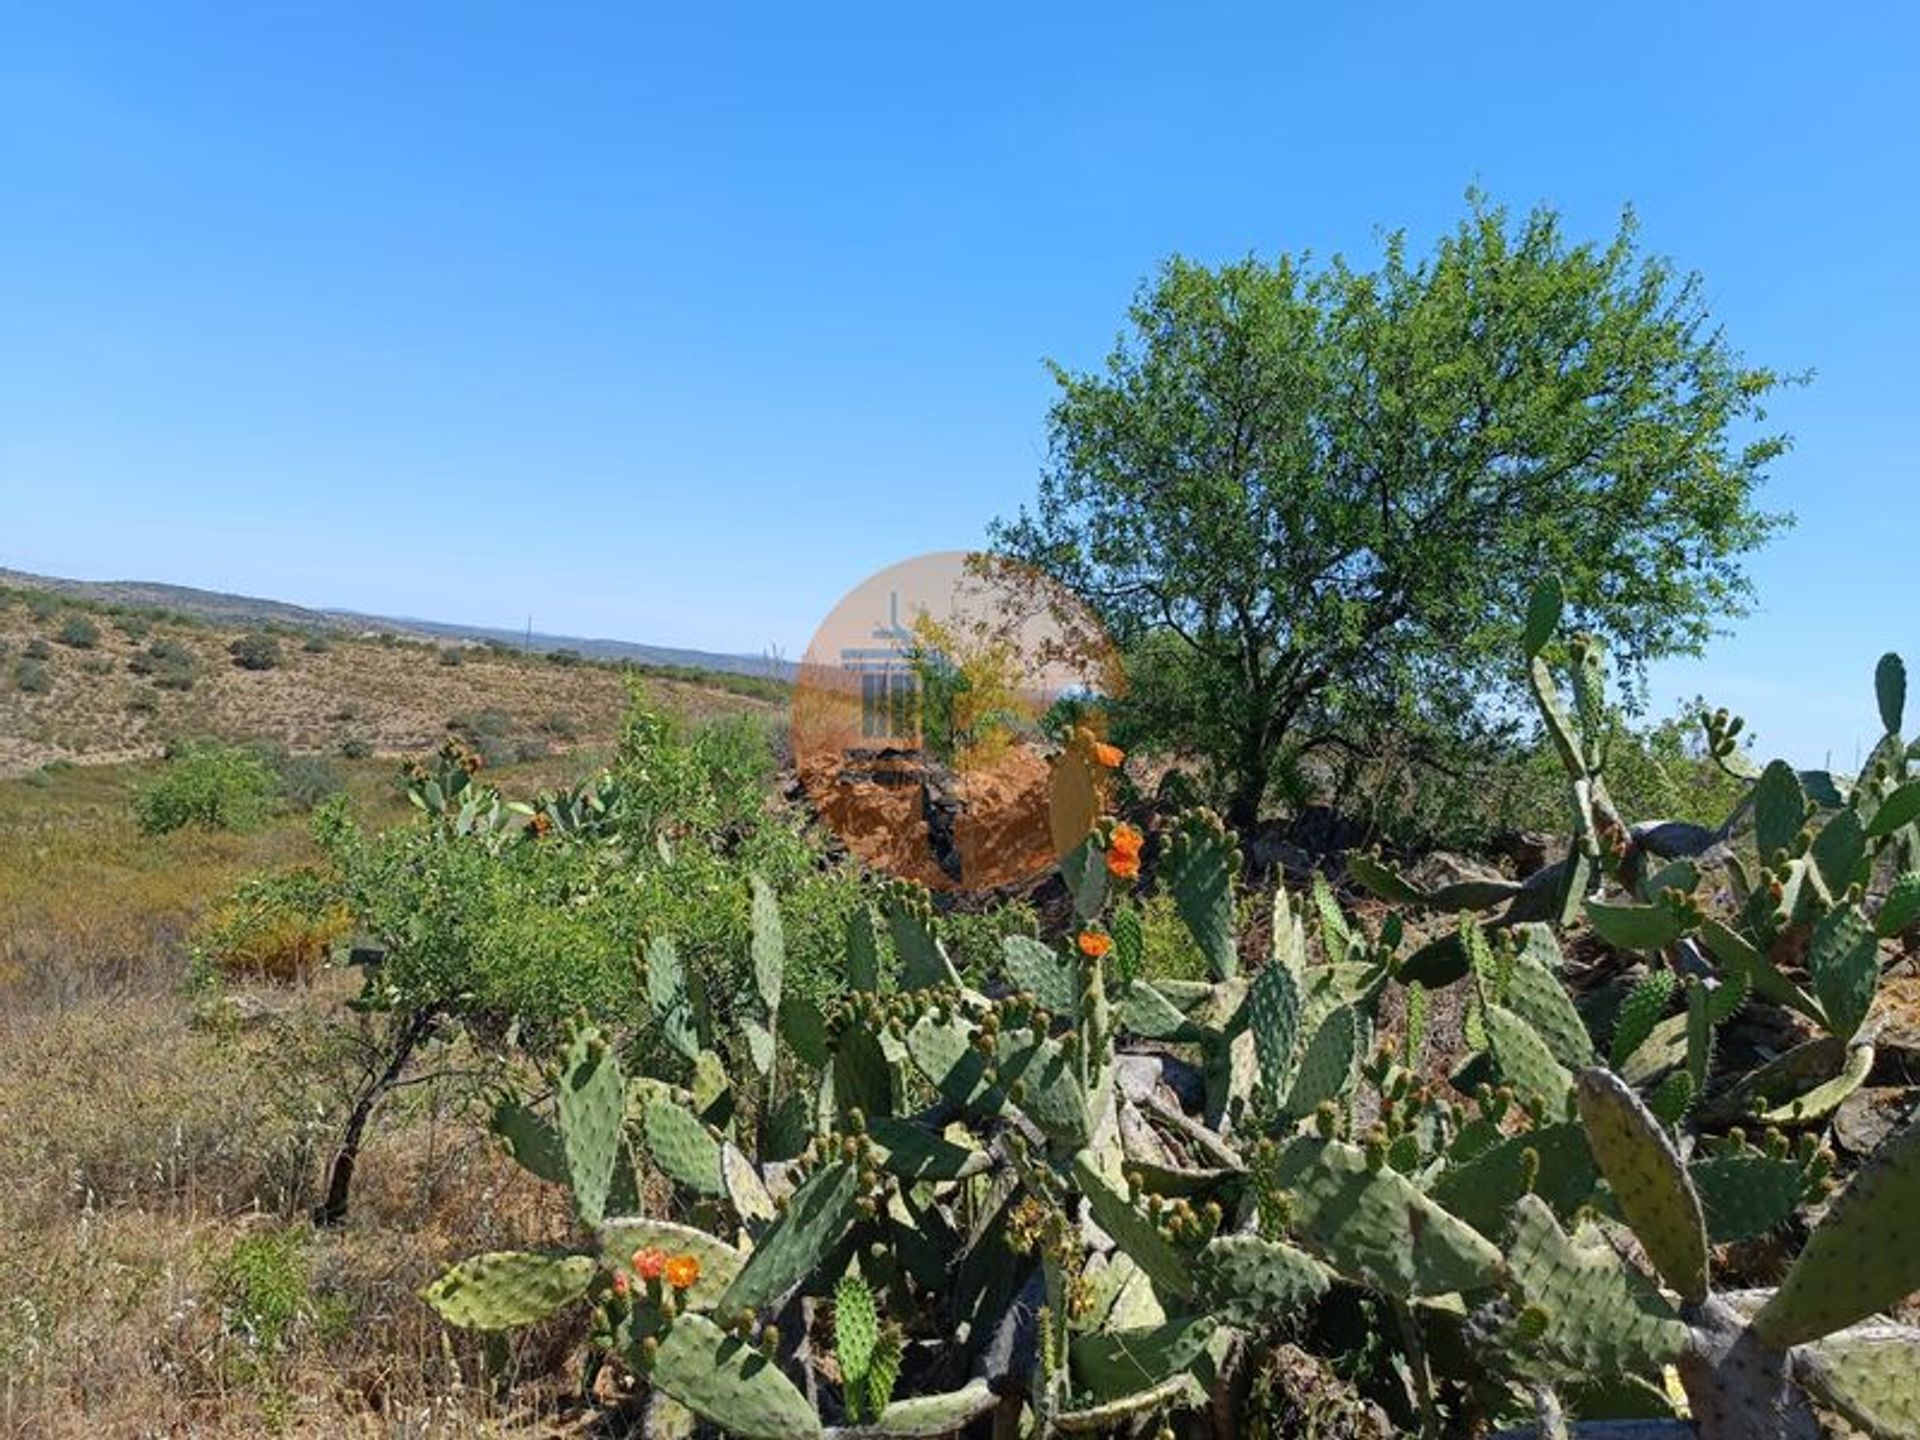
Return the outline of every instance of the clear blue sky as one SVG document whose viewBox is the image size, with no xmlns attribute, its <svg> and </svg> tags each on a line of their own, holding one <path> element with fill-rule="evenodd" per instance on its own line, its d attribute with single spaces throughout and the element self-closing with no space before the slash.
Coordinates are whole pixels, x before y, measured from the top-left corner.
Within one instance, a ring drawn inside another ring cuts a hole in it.
<svg viewBox="0 0 1920 1440">
<path fill-rule="evenodd" d="M 1457 217 L 1470 183 L 1517 208 L 1547 199 L 1579 234 L 1602 235 L 1631 200 L 1649 247 L 1703 273 L 1726 332 L 1753 361 L 1819 374 L 1774 410 L 1798 440 L 1767 497 L 1802 520 L 1753 564 L 1762 611 L 1702 662 L 1661 669 L 1658 700 L 1706 690 L 1799 759 L 1847 763 L 1871 727 L 1870 665 L 1883 648 L 1919 653 L 1914 347 L 1920 320 L 1920 24 L 1905 6 L 1510 4 L 786 6 L 718 13 L 625 5 L 18 4 L 0 9 L 0 564 L 92 578 L 155 578 L 359 609 L 719 648 L 797 652 L 840 593 L 869 571 L 916 552 L 972 545 L 1034 485 L 1050 388 L 1040 361 L 1098 362 L 1139 279 L 1174 249 L 1208 260 L 1293 249 L 1368 255 L 1380 226 L 1405 225 L 1422 243 Z"/>
</svg>

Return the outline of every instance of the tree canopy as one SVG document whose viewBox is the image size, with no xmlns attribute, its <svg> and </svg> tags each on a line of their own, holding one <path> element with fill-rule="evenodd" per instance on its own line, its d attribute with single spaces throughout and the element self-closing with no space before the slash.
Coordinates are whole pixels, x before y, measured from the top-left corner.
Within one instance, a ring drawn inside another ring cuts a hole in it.
<svg viewBox="0 0 1920 1440">
<path fill-rule="evenodd" d="M 1404 233 L 1389 235 L 1375 269 L 1288 255 L 1211 267 L 1175 256 L 1142 288 L 1104 368 L 1080 373 L 1056 364 L 1048 459 L 1034 504 L 994 526 L 995 548 L 1065 582 L 1097 608 L 1129 656 L 1133 691 L 1124 715 L 1139 735 L 1195 752 L 1212 764 L 1236 824 L 1252 823 L 1276 769 L 1324 745 L 1363 749 L 1388 733 L 1456 740 L 1493 720 L 1517 675 L 1515 640 L 1534 580 L 1551 569 L 1565 582 L 1570 619 L 1608 645 L 1631 685 L 1653 658 L 1698 650 L 1721 622 L 1743 612 L 1751 591 L 1740 561 L 1786 519 L 1758 508 L 1757 493 L 1787 438 L 1764 430 L 1764 400 L 1786 377 L 1744 364 L 1709 316 L 1701 280 L 1641 251 L 1630 211 L 1606 244 L 1569 242 L 1554 211 L 1538 207 L 1520 221 L 1474 197 L 1467 215 L 1424 259 L 1410 259 Z"/>
</svg>

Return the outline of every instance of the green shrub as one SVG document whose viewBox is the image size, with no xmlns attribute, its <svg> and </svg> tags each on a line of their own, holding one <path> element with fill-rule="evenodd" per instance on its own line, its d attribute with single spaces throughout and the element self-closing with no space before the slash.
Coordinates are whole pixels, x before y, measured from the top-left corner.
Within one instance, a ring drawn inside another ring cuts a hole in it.
<svg viewBox="0 0 1920 1440">
<path fill-rule="evenodd" d="M 53 653 L 51 646 L 45 639 L 36 638 L 29 641 L 23 648 L 22 654 L 26 659 L 42 661 L 50 659 Z"/>
<path fill-rule="evenodd" d="M 311 811 L 330 796 L 343 793 L 346 788 L 344 776 L 332 761 L 322 755 L 309 754 L 283 757 L 276 766 L 282 796 L 295 808 L 301 811 Z"/>
<path fill-rule="evenodd" d="M 179 691 L 191 689 L 195 679 L 196 661 L 193 652 L 179 641 L 160 638 L 128 660 L 128 669 L 135 674 L 150 677 L 156 688 Z"/>
<path fill-rule="evenodd" d="M 465 661 L 464 648 L 457 646 L 442 646 L 438 653 L 438 663 L 445 667 L 457 667 L 463 665 Z"/>
<path fill-rule="evenodd" d="M 138 643 L 147 639 L 151 633 L 152 625 L 148 617 L 135 613 L 124 613 L 114 617 L 114 626 L 124 637 L 133 642 Z"/>
<path fill-rule="evenodd" d="M 74 649 L 89 650 L 98 644 L 101 632 L 97 624 L 84 614 L 72 614 L 63 622 L 57 636 L 60 643 Z"/>
<path fill-rule="evenodd" d="M 282 663 L 282 652 L 277 638 L 264 632 L 253 632 L 236 638 L 229 644 L 228 651 L 238 667 L 250 671 L 262 671 L 274 669 Z"/>
<path fill-rule="evenodd" d="M 349 760 L 363 760 L 371 757 L 373 753 L 373 746 L 367 739 L 357 736 L 350 736 L 341 741 L 338 748 L 342 758 Z"/>
<path fill-rule="evenodd" d="M 135 815 L 141 829 L 148 834 L 165 834 L 191 824 L 210 829 L 243 830 L 259 823 L 266 816 L 278 787 L 273 773 L 258 755 L 245 750 L 210 744 L 189 744 L 175 752 L 160 777 L 135 795 Z"/>
<path fill-rule="evenodd" d="M 546 659 L 553 665 L 565 667 L 577 666 L 583 663 L 585 658 L 581 653 L 572 649 L 562 648 L 547 652 Z"/>
<path fill-rule="evenodd" d="M 579 737 L 578 727 L 572 717 L 558 712 L 547 715 L 540 723 L 538 727 L 541 733 L 561 742 L 570 743 L 576 742 Z"/>
<path fill-rule="evenodd" d="M 307 634 L 303 642 L 302 648 L 304 652 L 314 654 L 328 653 L 332 647 L 332 643 L 330 639 L 324 632 L 314 631 Z"/>
<path fill-rule="evenodd" d="M 61 609 L 61 602 L 52 595 L 36 592 L 28 596 L 27 604 L 30 615 L 37 621 L 44 622 L 52 619 Z"/>
<path fill-rule="evenodd" d="M 149 691 L 137 691 L 128 700 L 125 707 L 127 714 L 150 717 L 159 711 L 159 702 Z"/>
<path fill-rule="evenodd" d="M 52 678 L 50 670 L 41 660 L 23 657 L 14 667 L 14 681 L 18 690 L 26 694 L 39 695 L 48 693 L 52 687 Z"/>
</svg>

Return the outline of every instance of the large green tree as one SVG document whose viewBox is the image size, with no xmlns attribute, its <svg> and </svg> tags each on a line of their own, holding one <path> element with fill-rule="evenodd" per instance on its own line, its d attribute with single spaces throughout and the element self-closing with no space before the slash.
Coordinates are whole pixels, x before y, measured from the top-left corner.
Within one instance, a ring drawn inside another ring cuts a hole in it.
<svg viewBox="0 0 1920 1440">
<path fill-rule="evenodd" d="M 1276 772 L 1323 746 L 1365 751 L 1388 735 L 1443 745 L 1499 717 L 1514 676 L 1514 639 L 1534 580 L 1551 568 L 1564 579 L 1573 621 L 1608 643 L 1631 682 L 1653 658 L 1696 650 L 1750 595 L 1740 560 L 1784 520 L 1756 505 L 1765 470 L 1787 441 L 1764 430 L 1764 400 L 1784 377 L 1745 365 L 1709 317 L 1699 278 L 1640 252 L 1630 212 L 1607 244 L 1570 243 L 1551 209 L 1518 220 L 1473 196 L 1467 216 L 1424 259 L 1410 260 L 1403 234 L 1390 235 L 1375 269 L 1287 256 L 1210 267 L 1175 257 L 1139 292 L 1120 340 L 1100 371 L 1054 370 L 1060 391 L 1050 413 L 1050 452 L 1035 504 L 994 526 L 995 549 L 1059 578 L 1094 603 L 1131 659 L 1133 727 L 1210 762 L 1235 823 L 1253 822 Z"/>
</svg>

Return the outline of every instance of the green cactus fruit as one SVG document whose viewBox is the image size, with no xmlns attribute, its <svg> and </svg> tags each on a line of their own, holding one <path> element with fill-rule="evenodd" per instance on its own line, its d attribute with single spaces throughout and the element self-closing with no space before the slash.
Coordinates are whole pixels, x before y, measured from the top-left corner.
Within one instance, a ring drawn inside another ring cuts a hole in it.
<svg viewBox="0 0 1920 1440">
<path fill-rule="evenodd" d="M 1756 848 L 1764 864 L 1779 852 L 1790 850 L 1805 821 L 1807 800 L 1799 778 L 1793 768 L 1784 762 L 1776 760 L 1767 766 L 1752 790 Z"/>
<path fill-rule="evenodd" d="M 1794 1353 L 1795 1376 L 1828 1408 L 1839 1413 L 1876 1440 L 1903 1440 L 1920 1434 L 1920 1331 L 1896 1325 L 1869 1325 L 1851 1329 L 1807 1345 Z"/>
<path fill-rule="evenodd" d="M 746 1261 L 745 1253 L 700 1229 L 674 1222 L 643 1217 L 608 1218 L 599 1228 L 598 1236 L 603 1266 L 616 1270 L 629 1267 L 635 1252 L 655 1248 L 667 1254 L 691 1254 L 700 1262 L 700 1273 L 693 1286 L 680 1293 L 682 1309 L 709 1310 L 736 1278 Z"/>
<path fill-rule="evenodd" d="M 726 1193 L 721 1168 L 721 1145 L 694 1114 L 664 1097 L 656 1097 L 646 1106 L 644 1124 L 647 1151 L 662 1172 L 677 1183 L 702 1195 L 717 1196 Z"/>
<path fill-rule="evenodd" d="M 651 1383 L 709 1422 L 741 1440 L 804 1440 L 821 1435 L 820 1420 L 805 1397 L 751 1340 L 725 1332 L 702 1315 L 681 1315 L 667 1328 L 647 1372 Z"/>
<path fill-rule="evenodd" d="M 1390 1169 L 1371 1170 L 1364 1150 L 1341 1141 L 1302 1136 L 1283 1147 L 1275 1171 L 1275 1182 L 1289 1193 L 1292 1233 L 1344 1276 L 1398 1297 L 1427 1296 L 1483 1288 L 1497 1282 L 1501 1269 L 1501 1254 L 1488 1240 L 1426 1196 L 1406 1177 Z"/>
<path fill-rule="evenodd" d="M 1710 1288 L 1706 1231 L 1700 1201 L 1665 1130 L 1626 1083 L 1610 1071 L 1596 1067 L 1580 1073 L 1576 1088 L 1578 1108 L 1596 1163 L 1611 1188 L 1616 1204 L 1662 1277 L 1691 1304 L 1704 1301 Z"/>
<path fill-rule="evenodd" d="M 542 1321 L 586 1294 L 598 1270 L 594 1257 L 509 1251 L 480 1254 L 451 1267 L 422 1292 L 422 1297 L 446 1322 L 464 1328 L 494 1332 Z"/>
<path fill-rule="evenodd" d="M 576 1212 L 583 1223 L 593 1226 L 602 1219 L 622 1145 L 627 1090 L 616 1059 L 597 1032 L 587 1029 L 576 1034 L 569 1046 L 556 1093 L 557 1118 Z"/>
<path fill-rule="evenodd" d="M 1512 1337 L 1519 1345 L 1509 1358 L 1517 1372 L 1552 1379 L 1576 1380 L 1619 1374 L 1656 1375 L 1679 1356 L 1687 1341 L 1687 1327 L 1647 1280 L 1624 1262 L 1598 1230 L 1586 1229 L 1570 1237 L 1545 1202 L 1536 1196 L 1523 1196 L 1515 1205 L 1507 1254 L 1511 1284 L 1526 1321 Z"/>
<path fill-rule="evenodd" d="M 1910 1120 L 1906 1127 L 1884 1141 L 1831 1206 L 1770 1301 L 1753 1318 L 1753 1328 L 1768 1344 L 1782 1348 L 1830 1335 L 1920 1290 L 1920 1246 L 1913 1239 L 1920 1212 L 1920 1120 Z"/>
<path fill-rule="evenodd" d="M 1094 1221 L 1149 1279 L 1162 1298 L 1187 1299 L 1192 1293 L 1194 1281 L 1189 1259 L 1159 1232 L 1159 1228 L 1124 1195 L 1108 1183 L 1093 1152 L 1083 1151 L 1072 1157 L 1073 1174 L 1085 1197 Z"/>
<path fill-rule="evenodd" d="M 1832 910 L 1816 924 L 1808 949 L 1806 962 L 1815 992 L 1833 1034 L 1844 1040 L 1853 1037 L 1870 1010 L 1879 979 L 1878 938 L 1874 927 L 1855 905 L 1842 905 Z"/>
<path fill-rule="evenodd" d="M 1285 1114 L 1296 1119 L 1311 1114 L 1322 1102 L 1342 1097 L 1352 1085 L 1355 1064 L 1362 1049 L 1361 1020 L 1354 1007 L 1340 1004 L 1327 1013 L 1304 1050 L 1285 1103 Z"/>
<path fill-rule="evenodd" d="M 1489 1049 L 1503 1078 L 1527 1101 L 1551 1121 L 1567 1117 L 1573 1084 L 1570 1072 L 1556 1058 L 1535 1027 L 1503 1005 L 1487 1004 L 1482 1008 Z"/>
<path fill-rule="evenodd" d="M 1233 978 L 1239 970 L 1235 930 L 1234 884 L 1239 870 L 1239 853 L 1216 815 L 1203 809 L 1185 811 L 1176 821 L 1161 869 L 1161 880 L 1174 896 L 1176 908 L 1204 958 L 1214 980 Z"/>
<path fill-rule="evenodd" d="M 495 1104 L 490 1122 L 491 1128 L 511 1157 L 537 1177 L 553 1183 L 567 1183 L 569 1178 L 565 1153 L 558 1131 L 540 1115 L 510 1096 L 502 1096 Z"/>
<path fill-rule="evenodd" d="M 779 1219 L 760 1236 L 749 1258 L 714 1308 L 722 1315 L 779 1306 L 823 1263 L 854 1223 L 861 1191 L 857 1168 L 847 1161 L 836 1161 L 819 1169 L 793 1193 Z"/>
<path fill-rule="evenodd" d="M 1633 985 L 1621 1002 L 1616 1014 L 1610 1056 L 1612 1067 L 1619 1071 L 1652 1033 L 1654 1026 L 1665 1014 L 1676 985 L 1675 975 L 1667 969 L 1654 969 Z"/>
<path fill-rule="evenodd" d="M 1175 1318 L 1155 1327 L 1123 1331 L 1098 1331 L 1076 1337 L 1069 1345 L 1069 1364 L 1076 1389 L 1101 1404 L 1153 1387 L 1186 1370 L 1202 1355 L 1217 1325 L 1213 1316 Z"/>
<path fill-rule="evenodd" d="M 1331 1277 L 1325 1266 L 1301 1249 L 1252 1234 L 1236 1234 L 1212 1239 L 1201 1253 L 1196 1268 L 1196 1300 L 1203 1311 L 1224 1323 L 1255 1332 L 1269 1332 L 1297 1317 L 1304 1308 L 1327 1290 Z"/>
<path fill-rule="evenodd" d="M 1509 1211 L 1524 1193 L 1539 1195 L 1558 1216 L 1569 1216 L 1592 1196 L 1598 1180 L 1581 1126 L 1565 1122 L 1537 1128 L 1500 1139 L 1478 1151 L 1471 1159 L 1448 1167 L 1428 1192 L 1434 1201 L 1496 1243 L 1505 1237 Z M 1529 1153 L 1535 1157 L 1530 1168 L 1526 1158 Z"/>
<path fill-rule="evenodd" d="M 1074 964 L 1051 948 L 1028 936 L 1010 935 L 1002 940 L 1002 962 L 1009 981 L 1015 990 L 1031 993 L 1042 1007 L 1067 1017 L 1077 1017 L 1080 989 Z"/>
</svg>

